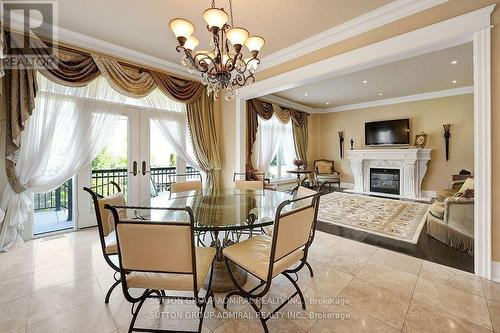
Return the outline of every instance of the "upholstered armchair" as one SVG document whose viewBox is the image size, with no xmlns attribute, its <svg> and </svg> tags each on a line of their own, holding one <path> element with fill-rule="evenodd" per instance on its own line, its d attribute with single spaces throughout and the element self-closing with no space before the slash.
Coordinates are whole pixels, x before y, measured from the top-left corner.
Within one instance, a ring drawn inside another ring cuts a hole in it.
<svg viewBox="0 0 500 333">
<path fill-rule="evenodd" d="M 317 185 L 321 187 L 327 184 L 331 187 L 331 184 L 337 184 L 340 189 L 340 173 L 335 170 L 334 164 L 334 160 L 319 159 L 314 161 L 314 180 Z"/>
<path fill-rule="evenodd" d="M 445 198 L 441 201 L 437 199 L 431 206 L 427 218 L 427 234 L 451 247 L 473 254 L 474 238 L 474 209 L 473 186 L 473 179 L 463 184 L 459 191 L 452 195 Z"/>
</svg>

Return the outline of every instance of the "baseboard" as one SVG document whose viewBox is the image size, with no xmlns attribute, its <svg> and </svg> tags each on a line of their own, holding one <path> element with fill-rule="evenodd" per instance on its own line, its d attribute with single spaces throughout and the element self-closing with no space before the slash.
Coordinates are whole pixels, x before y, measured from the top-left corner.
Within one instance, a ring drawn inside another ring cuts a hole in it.
<svg viewBox="0 0 500 333">
<path fill-rule="evenodd" d="M 341 182 L 341 187 L 343 188 L 352 189 L 354 188 L 354 184 L 353 183 L 349 183 Z"/>
<path fill-rule="evenodd" d="M 491 274 L 491 280 L 495 281 L 496 282 L 500 282 L 500 262 L 492 261 Z"/>
<path fill-rule="evenodd" d="M 435 198 L 437 196 L 437 192 L 436 191 L 432 191 L 422 190 L 421 193 L 422 191 L 422 196 L 428 198 Z"/>
</svg>

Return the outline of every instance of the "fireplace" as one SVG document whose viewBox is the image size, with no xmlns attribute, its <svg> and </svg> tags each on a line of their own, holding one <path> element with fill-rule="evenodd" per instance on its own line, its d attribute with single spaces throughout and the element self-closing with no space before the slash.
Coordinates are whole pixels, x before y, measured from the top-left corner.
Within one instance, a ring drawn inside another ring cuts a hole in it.
<svg viewBox="0 0 500 333">
<path fill-rule="evenodd" d="M 398 195 L 400 194 L 400 170 L 392 168 L 370 168 L 370 192 L 375 192 L 391 194 Z"/>
</svg>

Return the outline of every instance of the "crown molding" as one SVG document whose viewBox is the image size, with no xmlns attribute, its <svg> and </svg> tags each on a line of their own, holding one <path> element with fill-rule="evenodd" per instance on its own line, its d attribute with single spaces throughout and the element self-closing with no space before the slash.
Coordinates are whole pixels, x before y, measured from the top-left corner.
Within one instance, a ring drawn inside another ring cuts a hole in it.
<svg viewBox="0 0 500 333">
<path fill-rule="evenodd" d="M 85 49 L 90 52 L 95 52 L 115 57 L 124 61 L 161 71 L 195 80 L 200 81 L 200 76 L 193 73 L 189 73 L 187 69 L 181 65 L 156 57 L 115 44 L 67 29 L 57 26 L 57 21 L 55 26 L 47 23 L 38 21 L 42 32 L 42 37 L 54 36 L 55 43 L 61 43 L 71 45 L 78 49 Z M 10 20 L 11 25 L 9 27 L 11 30 L 21 32 L 23 31 L 23 24 L 27 18 L 22 15 L 11 13 Z"/>
<path fill-rule="evenodd" d="M 374 29 L 427 9 L 439 5 L 449 0 L 396 0 L 386 5 L 376 9 L 308 38 L 266 56 L 262 58 L 259 68 L 260 71 L 270 68 L 294 59 L 341 41 Z"/>
<path fill-rule="evenodd" d="M 293 109 L 309 113 L 318 113 L 319 109 L 314 108 L 295 102 L 292 101 L 278 96 L 272 95 L 269 95 L 258 98 L 267 102 L 273 103 Z"/>
<path fill-rule="evenodd" d="M 380 106 L 404 103 L 439 98 L 461 95 L 470 94 L 474 93 L 474 86 L 465 86 L 465 87 L 443 90 L 426 93 L 404 96 L 393 98 L 377 100 L 366 102 L 347 105 L 343 105 L 330 108 L 326 109 L 315 109 L 320 113 L 328 113 L 345 111 L 361 109 Z"/>
</svg>

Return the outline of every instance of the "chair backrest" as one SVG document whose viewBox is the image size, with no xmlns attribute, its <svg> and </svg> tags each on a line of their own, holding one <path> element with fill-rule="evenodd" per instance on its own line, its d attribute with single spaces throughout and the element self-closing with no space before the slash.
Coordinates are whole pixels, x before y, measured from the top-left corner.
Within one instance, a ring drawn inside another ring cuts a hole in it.
<svg viewBox="0 0 500 333">
<path fill-rule="evenodd" d="M 195 180 L 197 181 L 193 181 L 177 182 L 171 183 L 170 190 L 171 193 L 185 192 L 188 191 L 200 190 L 200 192 L 203 188 L 203 185 L 201 181 Z"/>
<path fill-rule="evenodd" d="M 304 202 L 309 205 L 313 204 L 312 203 L 312 200 L 314 195 L 315 195 L 319 193 L 316 191 L 303 186 L 299 186 L 297 190 L 296 197 L 297 199 L 307 197 L 309 198 L 304 199 Z"/>
<path fill-rule="evenodd" d="M 264 182 L 263 180 L 249 181 L 241 180 L 237 180 L 233 183 L 235 184 L 235 188 L 241 190 L 264 190 Z"/>
<path fill-rule="evenodd" d="M 335 171 L 334 166 L 334 161 L 332 160 L 320 159 L 314 161 L 314 168 L 315 172 L 322 174 L 329 174 L 334 172 Z"/>
<path fill-rule="evenodd" d="M 134 271 L 176 274 L 193 274 L 193 288 L 197 293 L 196 274 L 196 257 L 194 243 L 194 219 L 192 211 L 189 207 L 183 208 L 165 208 L 161 210 L 184 211 L 189 215 L 189 222 L 150 221 L 140 220 L 123 220 L 118 213 L 119 209 L 127 209 L 127 207 L 106 205 L 107 209 L 113 214 L 115 225 L 119 260 L 123 281 L 126 281 L 124 275 Z"/>
<path fill-rule="evenodd" d="M 114 223 L 113 219 L 108 210 L 104 209 L 104 205 L 106 204 L 122 206 L 126 204 L 125 196 L 121 190 L 120 186 L 114 182 L 108 183 L 113 186 L 116 190 L 114 194 L 110 194 L 105 197 L 97 193 L 93 189 L 86 187 L 82 189 L 90 194 L 93 202 L 96 219 L 101 240 L 102 244 L 104 241 L 104 237 L 108 236 L 114 229 Z M 120 211 L 119 214 L 125 214 L 125 211 Z"/>
<path fill-rule="evenodd" d="M 312 194 L 314 195 L 298 198 L 291 201 L 286 201 L 278 207 L 276 215 L 270 257 L 269 278 L 271 278 L 274 263 L 282 259 L 300 249 L 304 249 L 304 255 L 307 255 L 307 250 L 312 241 L 313 237 L 319 202 L 319 194 Z M 293 205 L 293 209 L 287 212 L 282 213 L 283 208 L 291 204 Z"/>
</svg>

